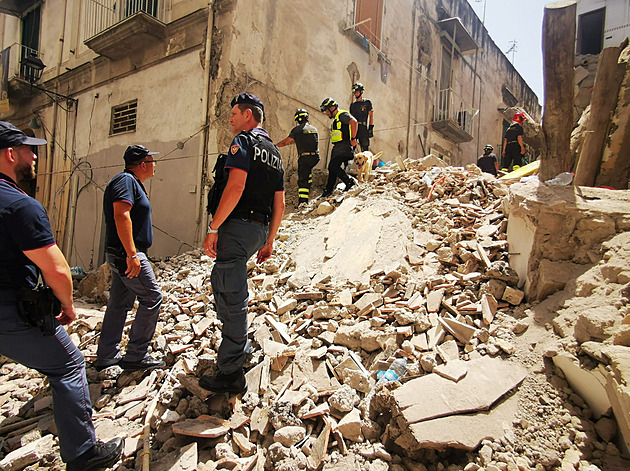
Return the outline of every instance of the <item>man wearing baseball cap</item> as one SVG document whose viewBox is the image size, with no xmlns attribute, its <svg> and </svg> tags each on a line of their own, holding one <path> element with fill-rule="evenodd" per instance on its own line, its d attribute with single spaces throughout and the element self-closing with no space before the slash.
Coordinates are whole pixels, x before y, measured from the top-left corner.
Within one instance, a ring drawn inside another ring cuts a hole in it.
<svg viewBox="0 0 630 471">
<path fill-rule="evenodd" d="M 132 145 L 127 148 L 124 154 L 125 170 L 112 178 L 105 190 L 103 203 L 106 229 L 106 259 L 112 270 L 112 283 L 107 309 L 104 316 L 97 352 L 96 369 L 100 370 L 117 364 L 125 370 L 143 370 L 165 367 L 164 361 L 149 356 L 148 347 L 155 331 L 162 299 L 162 295 L 146 253 L 153 241 L 152 210 L 144 182 L 154 176 L 156 163 L 154 156 L 159 152 L 152 152 L 142 145 Z M 139 304 L 130 332 L 125 354 L 121 355 L 119 347 L 128 311 L 132 310 L 136 297 Z"/>
<path fill-rule="evenodd" d="M 21 180 L 32 180 L 35 176 L 35 164 L 37 157 L 30 146 L 46 145 L 46 140 L 30 137 L 8 122 L 0 121 L 0 354 L 12 359 L 47 376 L 53 394 L 54 418 L 57 429 L 61 456 L 69 471 L 87 471 L 101 467 L 111 467 L 122 454 L 123 439 L 115 438 L 105 443 L 96 440 L 83 356 L 63 328 L 75 319 L 71 274 L 67 262 L 54 240 L 47 215 L 41 204 L 24 193 L 16 183 Z M 54 323 L 52 335 L 47 335 L 38 327 L 30 324 L 19 306 L 23 291 L 36 287 L 40 273 L 61 304 L 61 310 Z"/>
</svg>

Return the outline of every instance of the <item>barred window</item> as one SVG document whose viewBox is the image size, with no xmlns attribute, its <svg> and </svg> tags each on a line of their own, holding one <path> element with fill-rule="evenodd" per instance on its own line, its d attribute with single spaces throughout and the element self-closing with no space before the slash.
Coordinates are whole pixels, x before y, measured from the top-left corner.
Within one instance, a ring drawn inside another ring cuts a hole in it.
<svg viewBox="0 0 630 471">
<path fill-rule="evenodd" d="M 137 112 L 137 99 L 113 107 L 111 112 L 110 135 L 114 135 L 128 132 L 132 132 L 136 130 Z"/>
</svg>

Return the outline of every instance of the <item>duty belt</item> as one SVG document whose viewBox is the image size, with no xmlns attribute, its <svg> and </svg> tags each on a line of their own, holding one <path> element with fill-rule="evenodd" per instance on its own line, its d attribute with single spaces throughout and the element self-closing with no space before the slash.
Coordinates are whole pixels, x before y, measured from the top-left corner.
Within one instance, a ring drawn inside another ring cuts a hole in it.
<svg viewBox="0 0 630 471">
<path fill-rule="evenodd" d="M 235 209 L 230 213 L 229 218 L 238 218 L 249 221 L 258 223 L 263 225 L 267 225 L 270 219 L 269 215 L 259 212 L 253 210 L 239 209 Z"/>
<path fill-rule="evenodd" d="M 366 126 L 367 124 L 367 122 L 358 122 L 358 124 Z"/>
<path fill-rule="evenodd" d="M 299 155 L 300 157 L 304 156 L 308 156 L 313 155 L 317 156 L 320 154 L 317 152 L 304 152 Z"/>
</svg>

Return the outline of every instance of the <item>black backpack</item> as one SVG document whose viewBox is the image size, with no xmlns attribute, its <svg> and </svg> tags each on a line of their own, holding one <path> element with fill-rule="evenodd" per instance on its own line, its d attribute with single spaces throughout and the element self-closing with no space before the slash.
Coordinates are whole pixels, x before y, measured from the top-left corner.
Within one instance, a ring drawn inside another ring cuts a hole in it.
<svg viewBox="0 0 630 471">
<path fill-rule="evenodd" d="M 225 163 L 227 158 L 227 154 L 220 154 L 217 158 L 213 171 L 214 177 L 214 183 L 208 194 L 207 213 L 213 215 L 217 209 L 223 192 L 227 184 L 228 176 L 224 169 Z"/>
</svg>

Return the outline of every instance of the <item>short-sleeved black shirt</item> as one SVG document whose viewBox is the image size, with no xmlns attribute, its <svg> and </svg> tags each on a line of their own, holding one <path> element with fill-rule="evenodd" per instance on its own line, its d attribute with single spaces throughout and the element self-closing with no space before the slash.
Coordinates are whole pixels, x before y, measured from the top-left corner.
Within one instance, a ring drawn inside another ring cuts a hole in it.
<svg viewBox="0 0 630 471">
<path fill-rule="evenodd" d="M 477 165 L 483 172 L 491 174 L 495 176 L 497 175 L 496 165 L 494 164 L 498 162 L 496 155 L 493 153 L 488 154 L 480 156 L 477 162 Z"/>
<path fill-rule="evenodd" d="M 304 122 L 294 127 L 289 134 L 289 137 L 295 141 L 298 150 L 298 154 L 309 153 L 319 153 L 318 142 L 318 132 L 316 128 L 307 122 Z"/>
<path fill-rule="evenodd" d="M 353 102 L 350 106 L 350 114 L 361 124 L 366 125 L 368 120 L 369 112 L 373 110 L 372 104 L 370 100 L 364 99 L 362 100 Z"/>
<path fill-rule="evenodd" d="M 138 250 L 147 250 L 153 243 L 153 231 L 151 214 L 152 210 L 145 188 L 139 180 L 131 172 L 125 171 L 112 178 L 105 190 L 103 204 L 106 228 L 106 246 L 119 249 L 124 248 L 118 236 L 114 219 L 113 202 L 124 201 L 131 205 L 130 214 L 132 225 L 134 243 Z"/>
<path fill-rule="evenodd" d="M 507 144 L 514 142 L 518 142 L 518 136 L 523 136 L 524 134 L 523 128 L 519 123 L 514 123 L 507 128 L 505 135 L 505 139 L 507 140 Z"/>
<path fill-rule="evenodd" d="M 23 251 L 31 250 L 50 246 L 55 244 L 48 217 L 42 205 L 36 200 L 24 193 L 11 178 L 4 174 L 0 173 L 0 290 L 12 290 L 26 286 L 36 286 L 38 277 L 36 265 L 24 255 Z"/>
</svg>

